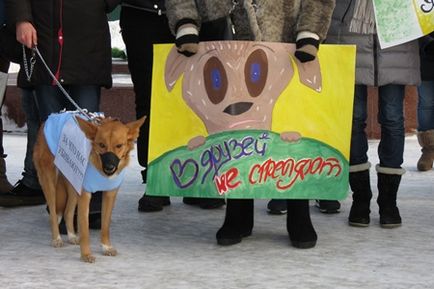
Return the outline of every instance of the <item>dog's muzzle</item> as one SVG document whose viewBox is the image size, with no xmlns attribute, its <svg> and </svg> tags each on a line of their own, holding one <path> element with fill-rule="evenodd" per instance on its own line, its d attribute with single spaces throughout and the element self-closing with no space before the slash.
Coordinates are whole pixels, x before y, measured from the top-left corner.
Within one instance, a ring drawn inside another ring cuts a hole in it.
<svg viewBox="0 0 434 289">
<path fill-rule="evenodd" d="M 113 175 L 116 171 L 120 160 L 114 153 L 110 152 L 106 152 L 106 153 L 100 155 L 100 156 L 102 163 L 102 167 L 105 174 L 109 176 Z"/>
</svg>

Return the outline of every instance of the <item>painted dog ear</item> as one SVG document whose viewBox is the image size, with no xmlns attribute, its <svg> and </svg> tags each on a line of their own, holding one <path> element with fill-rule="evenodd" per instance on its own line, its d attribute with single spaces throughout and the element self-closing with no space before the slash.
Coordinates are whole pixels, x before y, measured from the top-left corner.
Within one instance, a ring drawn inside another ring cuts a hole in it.
<svg viewBox="0 0 434 289">
<path fill-rule="evenodd" d="M 177 50 L 175 46 L 173 46 L 166 60 L 165 67 L 165 80 L 166 88 L 170 91 L 172 90 L 175 85 L 177 81 L 184 72 L 186 64 L 189 59 L 188 57 L 177 52 Z"/>
<path fill-rule="evenodd" d="M 89 140 L 93 141 L 95 138 L 97 131 L 97 127 L 96 125 L 81 118 L 76 116 L 75 118 L 80 128 Z"/>
<path fill-rule="evenodd" d="M 143 125 L 146 118 L 146 116 L 144 116 L 139 119 L 135 121 L 130 122 L 125 125 L 129 128 L 128 137 L 128 141 L 134 141 L 138 138 L 140 131 L 140 127 Z"/>
</svg>

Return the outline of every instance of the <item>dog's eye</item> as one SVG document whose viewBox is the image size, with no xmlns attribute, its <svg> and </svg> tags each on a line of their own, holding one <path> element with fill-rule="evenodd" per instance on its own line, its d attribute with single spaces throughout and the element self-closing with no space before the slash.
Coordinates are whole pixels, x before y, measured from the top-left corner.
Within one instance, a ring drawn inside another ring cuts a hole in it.
<svg viewBox="0 0 434 289">
<path fill-rule="evenodd" d="M 117 144 L 116 147 L 117 148 L 119 149 L 122 148 L 123 144 Z"/>
<path fill-rule="evenodd" d="M 225 69 L 223 65 L 220 60 L 216 57 L 211 57 L 206 63 L 204 67 L 204 82 L 206 90 L 208 97 L 213 104 L 217 104 L 221 102 L 225 97 L 228 86 L 228 81 Z"/>
<path fill-rule="evenodd" d="M 99 147 L 103 149 L 107 147 L 106 146 L 104 143 L 99 143 Z"/>
<path fill-rule="evenodd" d="M 266 54 L 263 50 L 259 49 L 253 52 L 248 58 L 245 65 L 244 71 L 246 83 L 249 93 L 252 97 L 256 97 L 260 95 L 264 89 L 267 78 L 268 72 L 268 60 Z"/>
</svg>

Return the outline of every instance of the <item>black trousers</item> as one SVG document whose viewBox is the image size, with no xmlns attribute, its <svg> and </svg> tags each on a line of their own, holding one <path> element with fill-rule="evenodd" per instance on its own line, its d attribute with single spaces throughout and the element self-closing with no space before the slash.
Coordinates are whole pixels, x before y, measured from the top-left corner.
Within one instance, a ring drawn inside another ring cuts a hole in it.
<svg viewBox="0 0 434 289">
<path fill-rule="evenodd" d="M 141 128 L 139 137 L 137 141 L 137 151 L 139 164 L 143 167 L 147 167 L 148 159 L 149 122 L 150 114 L 150 104 L 152 81 L 153 44 L 162 43 L 174 43 L 175 37 L 171 34 L 166 16 L 129 7 L 122 7 L 120 17 L 120 24 L 122 37 L 126 46 L 128 61 L 128 65 L 134 87 L 135 97 L 135 109 L 137 118 L 147 115 L 147 120 Z M 228 38 L 228 30 L 227 20 L 223 18 L 215 21 L 204 23 L 201 28 L 200 33 L 200 37 L 201 41 L 221 40 Z M 146 176 L 144 175 L 144 180 L 146 183 Z"/>
</svg>

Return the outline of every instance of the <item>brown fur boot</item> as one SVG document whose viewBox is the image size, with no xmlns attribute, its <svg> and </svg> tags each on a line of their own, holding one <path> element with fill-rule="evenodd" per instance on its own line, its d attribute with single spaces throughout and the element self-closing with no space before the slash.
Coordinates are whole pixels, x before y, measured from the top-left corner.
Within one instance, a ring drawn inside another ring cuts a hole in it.
<svg viewBox="0 0 434 289">
<path fill-rule="evenodd" d="M 6 175 L 6 166 L 4 158 L 1 155 L 0 158 L 0 194 L 4 194 L 11 191 L 13 188 L 13 187 L 9 182 Z"/>
<path fill-rule="evenodd" d="M 13 187 L 9 182 L 6 175 L 6 164 L 4 159 L 6 155 L 4 155 L 3 142 L 3 125 L 2 120 L 0 115 L 0 194 L 4 194 L 10 192 L 13 188 Z"/>
<path fill-rule="evenodd" d="M 417 169 L 420 171 L 427 171 L 432 169 L 433 167 L 434 155 L 434 130 L 427 130 L 429 131 L 425 131 L 419 132 L 417 133 L 419 143 L 422 148 L 422 154 L 417 164 Z"/>
</svg>

